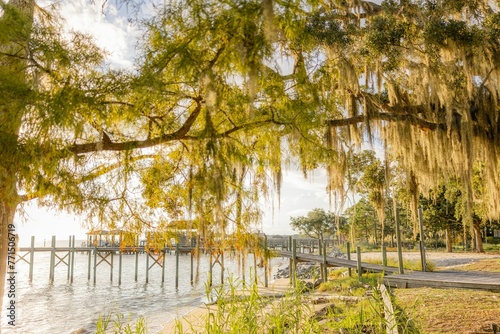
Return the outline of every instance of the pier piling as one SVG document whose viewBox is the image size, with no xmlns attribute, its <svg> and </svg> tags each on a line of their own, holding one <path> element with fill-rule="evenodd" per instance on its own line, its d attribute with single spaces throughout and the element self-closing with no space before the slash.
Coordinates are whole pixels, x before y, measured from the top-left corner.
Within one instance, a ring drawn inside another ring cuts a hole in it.
<svg viewBox="0 0 500 334">
<path fill-rule="evenodd" d="M 34 250 L 35 240 L 35 236 L 31 236 L 31 245 L 30 252 L 29 271 L 29 282 L 32 282 L 33 280 L 33 275 L 34 257 Z"/>
<path fill-rule="evenodd" d="M 176 290 L 178 288 L 179 276 L 179 245 L 180 244 L 176 243 L 175 256 L 176 254 L 176 263 L 175 280 L 175 286 Z"/>
<path fill-rule="evenodd" d="M 52 235 L 51 246 L 50 262 L 49 267 L 49 280 L 50 284 L 52 284 L 54 280 L 54 276 L 55 260 L 55 253 L 56 237 Z"/>
</svg>

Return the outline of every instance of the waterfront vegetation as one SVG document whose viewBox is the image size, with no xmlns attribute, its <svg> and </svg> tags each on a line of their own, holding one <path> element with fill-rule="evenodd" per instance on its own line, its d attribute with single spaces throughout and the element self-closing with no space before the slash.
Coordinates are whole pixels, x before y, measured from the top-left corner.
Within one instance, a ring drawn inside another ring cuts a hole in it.
<svg viewBox="0 0 500 334">
<path fill-rule="evenodd" d="M 120 313 L 114 314 L 116 315 L 109 314 L 105 316 L 100 316 L 96 324 L 96 334 L 107 334 L 111 333 L 118 334 L 147 334 L 147 327 L 145 319 L 141 316 L 133 323 L 130 318 Z"/>
<path fill-rule="evenodd" d="M 194 324 L 178 321 L 176 327 L 176 333 L 331 333 L 384 333 L 387 322 L 384 316 L 382 300 L 377 288 L 377 281 L 382 277 L 378 274 L 371 274 L 363 276 L 361 280 L 353 277 L 342 277 L 337 274 L 341 271 L 334 271 L 330 277 L 335 279 L 321 285 L 316 291 L 309 291 L 303 281 L 298 281 L 295 287 L 289 289 L 285 294 L 274 296 L 261 295 L 255 285 L 237 288 L 232 284 L 227 288 L 219 288 L 216 293 L 217 301 L 208 308 L 203 322 Z M 413 320 L 408 318 L 407 314 L 403 308 L 397 308 L 398 327 L 401 333 L 420 333 L 416 324 Z"/>
</svg>

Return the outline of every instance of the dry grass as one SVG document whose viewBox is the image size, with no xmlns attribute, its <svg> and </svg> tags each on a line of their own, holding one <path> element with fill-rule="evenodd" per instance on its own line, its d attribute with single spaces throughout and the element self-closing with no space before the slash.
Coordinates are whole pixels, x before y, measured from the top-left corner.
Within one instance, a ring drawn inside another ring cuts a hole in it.
<svg viewBox="0 0 500 334">
<path fill-rule="evenodd" d="M 452 269 L 456 270 L 475 271 L 480 271 L 495 272 L 500 273 L 500 259 L 496 258 L 494 259 L 486 259 L 467 264 L 468 265 L 458 266 Z"/>
<path fill-rule="evenodd" d="M 491 292 L 470 290 L 452 289 L 442 289 L 420 288 L 418 289 L 397 289 L 393 291 L 396 296 L 396 303 L 404 308 L 410 317 L 416 320 L 421 329 L 421 333 L 430 334 L 453 334 L 458 333 L 469 334 L 492 333 L 491 323 L 500 324 L 500 294 Z"/>
</svg>

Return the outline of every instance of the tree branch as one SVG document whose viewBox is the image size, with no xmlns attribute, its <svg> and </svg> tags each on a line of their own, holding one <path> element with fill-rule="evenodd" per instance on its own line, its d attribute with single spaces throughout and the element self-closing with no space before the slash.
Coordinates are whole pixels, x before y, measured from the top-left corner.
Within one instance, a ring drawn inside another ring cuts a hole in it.
<svg viewBox="0 0 500 334">
<path fill-rule="evenodd" d="M 187 139 L 187 133 L 189 132 L 201 111 L 201 97 L 197 97 L 195 100 L 197 104 L 196 108 L 192 112 L 182 126 L 175 132 L 144 140 L 136 140 L 121 142 L 113 142 L 110 140 L 103 140 L 99 142 L 80 144 L 75 144 L 67 148 L 66 151 L 75 154 L 82 154 L 100 151 L 122 151 L 152 147 L 161 144 L 176 140 Z"/>
<path fill-rule="evenodd" d="M 438 130 L 436 129 L 445 130 L 447 128 L 445 123 L 436 123 L 427 121 L 415 115 L 406 113 L 398 113 L 378 112 L 374 113 L 372 112 L 369 116 L 365 115 L 359 115 L 348 118 L 327 120 L 326 123 L 328 126 L 335 127 L 339 127 L 351 125 L 364 122 L 367 120 L 380 120 L 390 122 L 406 122 L 411 125 L 416 126 L 424 130 Z"/>
</svg>

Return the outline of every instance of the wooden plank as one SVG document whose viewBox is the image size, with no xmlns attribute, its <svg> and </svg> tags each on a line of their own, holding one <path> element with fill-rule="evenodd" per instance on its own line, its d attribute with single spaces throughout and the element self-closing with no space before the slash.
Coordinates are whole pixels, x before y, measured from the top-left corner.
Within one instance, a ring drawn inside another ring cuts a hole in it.
<svg viewBox="0 0 500 334">
<path fill-rule="evenodd" d="M 414 272 L 403 275 L 393 275 L 384 277 L 384 283 L 392 287 L 409 287 L 407 288 L 420 287 L 449 288 L 479 289 L 493 291 L 500 291 L 500 274 L 496 273 L 484 272 L 456 271 L 440 271 L 436 272 Z"/>
<path fill-rule="evenodd" d="M 399 334 L 397 324 L 395 313 L 391 299 L 389 293 L 384 284 L 379 284 L 378 288 L 381 294 L 384 306 L 384 317 L 386 321 L 385 325 L 387 334 Z"/>
</svg>

